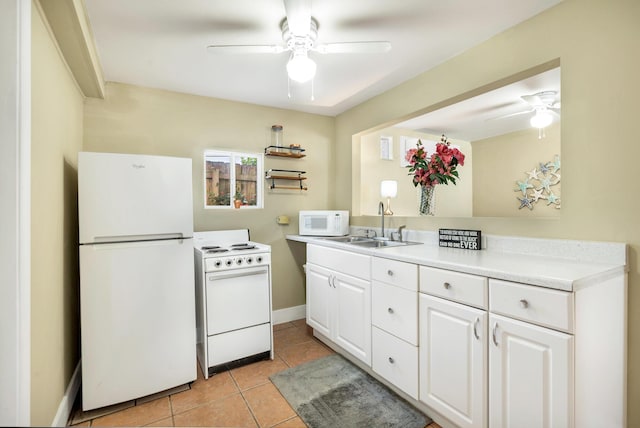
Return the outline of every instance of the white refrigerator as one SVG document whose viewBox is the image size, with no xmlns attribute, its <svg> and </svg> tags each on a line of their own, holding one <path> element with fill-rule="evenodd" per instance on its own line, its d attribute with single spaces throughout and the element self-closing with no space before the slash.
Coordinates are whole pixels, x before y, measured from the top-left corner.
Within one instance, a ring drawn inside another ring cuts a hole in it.
<svg viewBox="0 0 640 428">
<path fill-rule="evenodd" d="M 89 410 L 127 401 L 149 395 L 196 380 L 196 348 L 193 244 L 192 159 L 158 156 L 81 152 L 78 159 L 78 207 L 79 211 L 82 407 Z"/>
</svg>

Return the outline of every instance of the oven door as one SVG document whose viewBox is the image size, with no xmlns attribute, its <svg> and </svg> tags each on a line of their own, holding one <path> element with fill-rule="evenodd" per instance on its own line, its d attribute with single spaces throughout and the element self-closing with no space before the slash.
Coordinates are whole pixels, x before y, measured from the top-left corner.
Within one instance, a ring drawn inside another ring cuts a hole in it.
<svg viewBox="0 0 640 428">
<path fill-rule="evenodd" d="M 269 287 L 269 266 L 257 266 L 217 272 L 206 272 L 207 325 L 208 329 L 208 336 L 270 322 L 271 307 Z"/>
</svg>

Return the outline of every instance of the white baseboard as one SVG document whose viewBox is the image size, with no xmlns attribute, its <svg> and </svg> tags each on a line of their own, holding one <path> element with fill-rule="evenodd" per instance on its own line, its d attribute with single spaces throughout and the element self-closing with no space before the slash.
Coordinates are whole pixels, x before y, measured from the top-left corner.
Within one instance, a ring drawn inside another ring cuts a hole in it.
<svg viewBox="0 0 640 428">
<path fill-rule="evenodd" d="M 273 323 L 274 325 L 305 318 L 306 316 L 306 305 L 301 305 L 299 306 L 291 307 L 273 311 L 272 313 Z"/>
<path fill-rule="evenodd" d="M 81 361 L 79 361 L 76 367 L 61 401 L 57 412 L 51 425 L 53 427 L 65 427 L 71 415 L 75 401 L 81 385 Z"/>
</svg>

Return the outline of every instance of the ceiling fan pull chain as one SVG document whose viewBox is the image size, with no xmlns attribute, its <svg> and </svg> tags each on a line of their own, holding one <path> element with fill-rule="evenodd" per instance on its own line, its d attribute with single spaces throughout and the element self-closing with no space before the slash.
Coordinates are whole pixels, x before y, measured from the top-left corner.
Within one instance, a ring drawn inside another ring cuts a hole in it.
<svg viewBox="0 0 640 428">
<path fill-rule="evenodd" d="M 311 83 L 311 101 L 313 101 L 315 100 L 314 93 L 314 82 L 315 78 L 312 78 Z"/>
<path fill-rule="evenodd" d="M 290 79 L 291 78 L 287 77 L 287 84 L 288 94 L 288 98 L 291 99 L 290 83 Z"/>
</svg>

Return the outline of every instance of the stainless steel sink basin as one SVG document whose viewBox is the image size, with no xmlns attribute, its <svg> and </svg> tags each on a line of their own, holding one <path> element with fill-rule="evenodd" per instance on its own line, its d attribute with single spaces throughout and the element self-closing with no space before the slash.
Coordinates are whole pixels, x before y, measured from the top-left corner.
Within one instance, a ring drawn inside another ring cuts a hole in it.
<svg viewBox="0 0 640 428">
<path fill-rule="evenodd" d="M 339 236 L 337 237 L 331 237 L 321 238 L 323 239 L 335 242 L 349 243 L 366 242 L 371 241 L 374 239 L 361 236 Z"/>
<path fill-rule="evenodd" d="M 420 242 L 402 241 L 378 240 L 370 240 L 368 241 L 352 242 L 352 244 L 360 247 L 373 248 L 379 248 L 394 247 L 412 245 L 416 245 L 421 244 Z"/>
<path fill-rule="evenodd" d="M 322 239 L 330 241 L 344 243 L 366 248 L 381 248 L 414 245 L 422 244 L 420 242 L 402 241 L 380 240 L 382 239 L 371 238 L 360 236 L 340 236 L 338 237 L 327 237 Z"/>
</svg>

